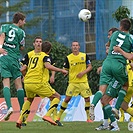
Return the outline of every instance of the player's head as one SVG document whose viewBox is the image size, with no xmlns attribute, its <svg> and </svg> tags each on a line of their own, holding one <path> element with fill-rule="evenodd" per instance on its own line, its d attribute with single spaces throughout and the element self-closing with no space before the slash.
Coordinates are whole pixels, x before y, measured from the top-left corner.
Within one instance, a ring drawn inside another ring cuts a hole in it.
<svg viewBox="0 0 133 133">
<path fill-rule="evenodd" d="M 26 18 L 24 14 L 22 13 L 18 12 L 14 14 L 13 18 L 13 22 L 14 24 L 18 24 L 19 27 L 20 25 L 20 27 L 24 25 L 25 23 L 25 18 Z"/>
<path fill-rule="evenodd" d="M 41 52 L 42 46 L 42 38 L 39 36 L 35 37 L 35 38 L 33 42 L 33 44 L 35 51 L 36 52 Z"/>
<path fill-rule="evenodd" d="M 73 41 L 71 46 L 72 52 L 79 52 L 80 46 L 79 42 L 77 41 Z"/>
<path fill-rule="evenodd" d="M 113 32 L 118 31 L 118 29 L 114 27 L 113 27 L 109 29 L 108 32 L 108 38 L 110 38 Z"/>
<path fill-rule="evenodd" d="M 131 26 L 131 21 L 127 18 L 125 18 L 121 20 L 120 23 L 120 30 L 123 31 L 127 31 L 128 32 L 130 30 Z"/>
<path fill-rule="evenodd" d="M 49 54 L 49 53 L 51 50 L 52 46 L 51 42 L 48 41 L 44 41 L 42 44 L 42 52 L 44 52 L 48 54 Z"/>
</svg>

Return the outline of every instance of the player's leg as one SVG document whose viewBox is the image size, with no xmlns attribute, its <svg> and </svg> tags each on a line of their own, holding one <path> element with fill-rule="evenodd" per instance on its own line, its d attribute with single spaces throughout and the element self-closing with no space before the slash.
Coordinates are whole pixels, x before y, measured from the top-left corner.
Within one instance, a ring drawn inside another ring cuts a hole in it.
<svg viewBox="0 0 133 133">
<path fill-rule="evenodd" d="M 43 120 L 48 122 L 52 124 L 53 125 L 57 125 L 57 124 L 51 117 L 53 113 L 56 109 L 60 101 L 60 95 L 52 88 L 48 82 L 47 82 L 45 83 L 44 83 L 42 87 L 40 89 L 37 94 L 41 97 L 43 98 L 46 97 L 50 98 L 51 102 L 50 101 L 50 106 L 47 112 L 42 118 Z"/>
<path fill-rule="evenodd" d="M 34 90 L 38 90 L 35 88 L 38 88 L 38 85 L 36 84 L 24 84 L 24 86 L 26 93 L 27 99 L 24 103 L 22 109 L 20 113 L 20 115 L 16 123 L 16 127 L 21 128 L 23 122 L 26 121 L 30 112 L 30 107 L 32 103 L 32 100 L 33 102 L 34 98 L 36 95 L 34 92 Z"/>
<path fill-rule="evenodd" d="M 68 105 L 68 103 L 71 99 L 73 95 L 76 96 L 79 94 L 79 88 L 78 90 L 79 84 L 69 83 L 68 87 L 67 87 L 65 100 L 62 102 L 60 110 L 57 116 L 57 118 L 59 121 L 63 113 L 66 109 Z"/>
<path fill-rule="evenodd" d="M 129 103 L 133 94 L 133 88 L 131 85 L 128 89 L 128 90 L 123 102 L 122 101 L 121 107 L 122 109 L 132 116 L 133 116 L 133 108 L 130 106 L 128 106 Z"/>
<path fill-rule="evenodd" d="M 100 100 L 105 92 L 106 91 L 107 85 L 100 85 L 99 88 L 100 91 L 99 91 L 95 94 L 91 104 L 90 107 L 89 111 L 90 115 L 90 119 L 94 121 L 95 119 L 94 109 L 99 100 Z"/>
<path fill-rule="evenodd" d="M 93 122 L 90 118 L 90 114 L 89 110 L 90 106 L 90 97 L 92 94 L 91 90 L 88 83 L 81 83 L 79 84 L 80 86 L 79 85 L 80 95 L 84 98 L 85 102 L 85 109 L 87 118 L 87 122 Z"/>
<path fill-rule="evenodd" d="M 124 111 L 121 107 L 120 109 L 120 113 L 121 115 L 119 121 L 120 122 L 124 122 L 125 118 Z"/>
<path fill-rule="evenodd" d="M 117 114 L 119 114 L 119 110 L 122 103 L 127 92 L 128 88 L 128 76 L 126 70 L 125 72 L 125 67 L 122 63 L 118 62 L 119 63 L 115 63 L 115 66 L 112 70 L 112 72 L 115 78 L 122 86 L 120 91 L 119 91 L 116 103 L 115 108 L 112 109 L 114 110 L 112 110 L 115 115 L 117 119 L 119 119 L 119 115 Z"/>
<path fill-rule="evenodd" d="M 9 120 L 10 116 L 13 112 L 12 104 L 11 103 L 11 99 L 10 86 L 10 79 L 8 78 L 4 78 L 3 81 L 3 87 L 4 85 L 3 89 L 3 93 L 6 103 L 8 109 L 7 113 L 4 118 L 4 120 L 7 120 L 5 121 Z"/>
<path fill-rule="evenodd" d="M 60 110 L 57 116 L 57 120 L 61 120 L 60 119 L 63 113 L 66 109 L 68 105 L 68 103 L 71 99 L 71 96 L 67 96 L 67 94 L 64 100 L 61 105 Z"/>
<path fill-rule="evenodd" d="M 22 109 L 22 107 L 24 103 L 24 95 L 25 97 L 23 86 L 22 88 L 22 84 L 21 77 L 19 77 L 14 80 L 15 86 L 17 90 L 17 96 L 20 107 L 20 112 Z"/>
<path fill-rule="evenodd" d="M 102 108 L 103 112 L 104 119 L 102 124 L 99 124 L 101 125 L 94 129 L 97 130 L 109 130 L 109 124 L 108 119 L 108 115 L 105 110 L 106 109 Z"/>
<path fill-rule="evenodd" d="M 117 122 L 113 114 L 112 113 L 112 108 L 109 103 L 113 98 L 112 97 L 105 94 L 102 98 L 101 101 L 103 105 L 104 110 L 110 119 L 111 122 L 110 127 L 111 125 L 110 130 L 113 131 L 119 131 L 120 130 L 118 126 Z"/>
</svg>

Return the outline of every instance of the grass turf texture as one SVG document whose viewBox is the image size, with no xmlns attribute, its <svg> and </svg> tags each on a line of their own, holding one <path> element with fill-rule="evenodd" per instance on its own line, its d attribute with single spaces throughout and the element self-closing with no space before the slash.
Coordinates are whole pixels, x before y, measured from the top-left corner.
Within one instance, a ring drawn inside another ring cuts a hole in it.
<svg viewBox="0 0 133 133">
<path fill-rule="evenodd" d="M 26 127 L 22 127 L 21 129 L 16 128 L 16 123 L 14 122 L 0 122 L 0 133 L 95 133 L 99 132 L 108 133 L 112 131 L 103 130 L 105 131 L 96 131 L 95 128 L 99 126 L 102 123 L 100 122 L 89 123 L 85 122 L 61 122 L 63 123 L 63 127 L 55 126 L 48 124 L 50 123 L 44 122 L 40 121 L 42 122 L 28 122 L 28 125 Z M 120 127 L 120 131 L 115 131 L 118 132 L 124 133 L 128 132 L 128 122 L 120 122 L 122 123 L 118 123 L 119 127 Z"/>
</svg>

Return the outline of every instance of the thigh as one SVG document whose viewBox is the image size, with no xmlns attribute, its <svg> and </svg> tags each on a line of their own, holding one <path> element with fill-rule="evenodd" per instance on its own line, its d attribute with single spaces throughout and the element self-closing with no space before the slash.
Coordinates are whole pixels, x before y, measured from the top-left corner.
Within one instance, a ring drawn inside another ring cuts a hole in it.
<svg viewBox="0 0 133 133">
<path fill-rule="evenodd" d="M 36 90 L 36 92 L 39 96 L 43 98 L 46 97 L 50 97 L 56 93 L 56 92 L 51 86 L 48 82 L 45 82 L 45 84 L 44 82 L 40 88 Z"/>
<path fill-rule="evenodd" d="M 102 85 L 108 85 L 111 81 L 113 77 L 113 76 L 111 72 L 111 68 L 110 61 L 109 60 L 105 60 L 103 63 L 102 68 L 102 70 L 100 74 L 100 79 L 99 84 Z"/>
<path fill-rule="evenodd" d="M 79 88 L 79 86 L 80 88 L 79 83 L 69 83 L 69 84 L 66 91 L 66 95 L 72 97 L 72 96 L 76 96 L 79 95 L 80 92 Z"/>
<path fill-rule="evenodd" d="M 115 64 L 112 66 L 112 70 L 113 76 L 121 85 L 123 85 L 128 81 L 128 77 L 126 69 L 126 66 L 122 63 L 118 61 L 113 63 Z"/>
<path fill-rule="evenodd" d="M 13 60 L 11 64 L 12 67 L 10 69 L 12 74 L 12 78 L 15 79 L 22 76 L 22 73 L 20 71 L 20 65 L 19 61 L 15 60 Z"/>
<path fill-rule="evenodd" d="M 90 97 L 92 94 L 91 90 L 88 83 L 80 83 L 80 88 L 79 86 L 80 91 L 80 95 L 84 98 Z"/>
<path fill-rule="evenodd" d="M 34 98 L 36 95 L 35 91 L 38 87 L 37 84 L 26 84 L 25 82 L 24 86 L 26 94 L 26 97 L 29 98 Z"/>
<path fill-rule="evenodd" d="M 109 84 L 106 90 L 105 94 L 112 97 L 112 98 L 116 98 L 117 97 L 120 90 L 121 89 L 121 85 L 116 79 L 112 79 L 112 80 Z"/>
<path fill-rule="evenodd" d="M 131 87 L 128 87 L 127 93 L 124 99 L 125 102 L 128 103 L 129 103 L 133 95 L 133 86 L 129 86 Z"/>
<path fill-rule="evenodd" d="M 1 73 L 1 77 L 4 78 L 12 78 L 12 75 L 10 69 L 10 64 L 8 64 L 12 61 L 10 61 L 3 56 L 0 58 L 0 61 Z"/>
</svg>

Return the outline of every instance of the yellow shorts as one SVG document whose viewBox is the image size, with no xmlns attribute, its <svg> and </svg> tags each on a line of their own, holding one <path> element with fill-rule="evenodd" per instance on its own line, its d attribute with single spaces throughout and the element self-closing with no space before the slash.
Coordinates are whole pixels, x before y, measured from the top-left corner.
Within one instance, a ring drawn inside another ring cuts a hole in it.
<svg viewBox="0 0 133 133">
<path fill-rule="evenodd" d="M 41 97 L 41 98 L 53 96 L 51 95 L 55 94 L 55 90 L 52 88 L 48 82 L 41 84 L 24 84 L 24 87 L 26 92 L 26 96 L 29 98 L 33 98 L 37 95 Z"/>
<path fill-rule="evenodd" d="M 129 103 L 133 95 L 133 86 L 129 86 L 131 87 L 128 87 L 128 90 L 126 95 L 124 99 L 125 102 Z"/>
<path fill-rule="evenodd" d="M 68 87 L 67 88 L 66 95 L 69 96 L 75 96 L 80 95 L 85 98 L 86 98 L 92 95 L 92 93 L 88 83 L 69 83 Z"/>
</svg>

